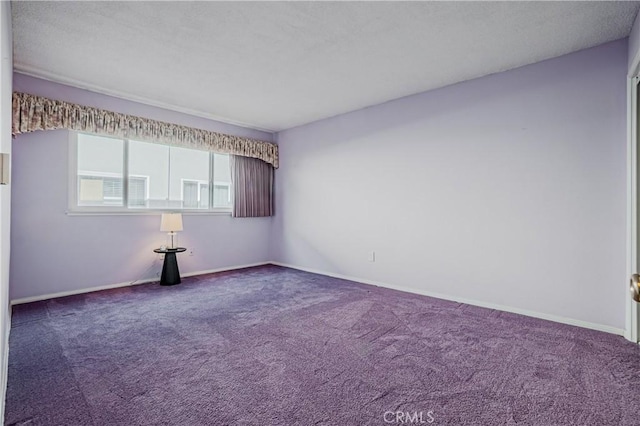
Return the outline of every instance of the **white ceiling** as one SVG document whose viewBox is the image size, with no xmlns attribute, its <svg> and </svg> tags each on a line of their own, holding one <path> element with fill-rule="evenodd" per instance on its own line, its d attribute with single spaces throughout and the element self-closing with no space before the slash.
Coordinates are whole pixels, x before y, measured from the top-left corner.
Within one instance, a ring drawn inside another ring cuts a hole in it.
<svg viewBox="0 0 640 426">
<path fill-rule="evenodd" d="M 628 36 L 640 2 L 12 2 L 15 70 L 63 83 L 251 127 L 276 131 L 394 99 L 569 53 Z"/>
</svg>

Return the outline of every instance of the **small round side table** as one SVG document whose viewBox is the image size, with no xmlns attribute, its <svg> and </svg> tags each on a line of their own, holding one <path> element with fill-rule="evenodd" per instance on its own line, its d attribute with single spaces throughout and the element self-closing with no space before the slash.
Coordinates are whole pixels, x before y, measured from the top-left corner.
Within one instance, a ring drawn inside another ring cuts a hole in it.
<svg viewBox="0 0 640 426">
<path fill-rule="evenodd" d="M 181 281 L 176 257 L 176 253 L 181 253 L 186 251 L 186 248 L 180 247 L 175 248 L 168 248 L 164 249 L 160 248 L 152 250 L 156 253 L 164 254 L 164 261 L 160 281 L 160 285 L 167 286 L 179 284 Z"/>
</svg>

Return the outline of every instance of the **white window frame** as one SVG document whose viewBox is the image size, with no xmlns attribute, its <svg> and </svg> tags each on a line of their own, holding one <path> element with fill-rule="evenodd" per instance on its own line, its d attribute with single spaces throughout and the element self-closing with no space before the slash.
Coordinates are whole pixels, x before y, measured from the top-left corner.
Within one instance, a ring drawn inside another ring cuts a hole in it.
<svg viewBox="0 0 640 426">
<path fill-rule="evenodd" d="M 127 207 L 128 199 L 128 139 L 112 137 L 107 135 L 96 135 L 102 137 L 110 137 L 114 139 L 124 141 L 123 158 L 123 206 L 78 206 L 78 142 L 78 134 L 90 134 L 85 132 L 69 131 L 68 150 L 68 208 L 66 214 L 71 215 L 154 215 L 169 211 L 180 212 L 191 215 L 230 215 L 232 208 L 212 207 L 213 199 L 213 181 L 214 153 L 210 152 L 210 164 L 209 169 L 210 181 L 201 181 L 209 185 L 210 199 L 210 209 L 196 208 L 131 208 Z M 117 173 L 94 172 L 86 171 L 91 176 L 120 177 Z M 130 175 L 134 177 L 143 177 L 147 178 L 146 198 L 149 199 L 150 177 L 141 175 Z M 221 182 L 222 185 L 231 185 L 226 182 Z M 81 176 L 86 170 L 81 170 Z M 181 199 L 183 189 L 181 184 Z"/>
</svg>

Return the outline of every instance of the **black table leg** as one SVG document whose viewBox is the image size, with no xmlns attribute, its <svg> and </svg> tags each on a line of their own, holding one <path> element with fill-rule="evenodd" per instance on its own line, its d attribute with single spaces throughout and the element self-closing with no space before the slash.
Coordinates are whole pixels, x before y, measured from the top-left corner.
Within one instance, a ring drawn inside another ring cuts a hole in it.
<svg viewBox="0 0 640 426">
<path fill-rule="evenodd" d="M 181 281 L 175 252 L 169 252 L 164 254 L 165 255 L 161 277 L 160 284 L 165 286 L 179 284 Z"/>
</svg>

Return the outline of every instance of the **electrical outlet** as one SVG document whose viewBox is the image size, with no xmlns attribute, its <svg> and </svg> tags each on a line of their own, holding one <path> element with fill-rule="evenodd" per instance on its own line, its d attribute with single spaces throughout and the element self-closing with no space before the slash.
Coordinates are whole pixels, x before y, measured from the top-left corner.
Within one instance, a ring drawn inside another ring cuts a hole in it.
<svg viewBox="0 0 640 426">
<path fill-rule="evenodd" d="M 376 255 L 375 251 L 371 251 L 370 253 L 369 251 L 369 256 L 368 258 L 369 262 L 375 262 L 376 259 Z"/>
</svg>

